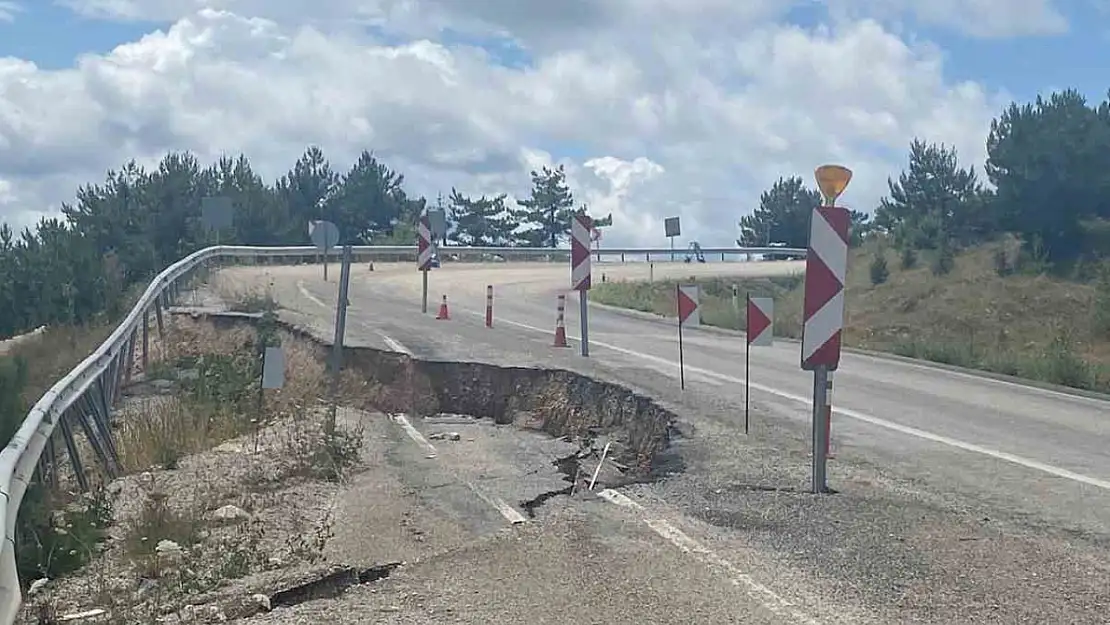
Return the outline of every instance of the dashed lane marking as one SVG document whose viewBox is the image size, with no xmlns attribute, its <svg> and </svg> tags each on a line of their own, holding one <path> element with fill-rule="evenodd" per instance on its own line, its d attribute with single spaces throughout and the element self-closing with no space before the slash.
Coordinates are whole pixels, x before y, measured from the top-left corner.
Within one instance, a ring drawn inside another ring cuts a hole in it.
<svg viewBox="0 0 1110 625">
<path fill-rule="evenodd" d="M 835 408 L 833 413 L 903 434 L 996 459 L 1105 490 L 1110 490 L 1110 480 L 1090 476 L 1007 452 L 968 442 L 890 421 L 851 409 Z M 604 348 L 647 361 L 677 367 L 676 363 L 666 359 L 599 341 L 590 340 L 591 346 Z M 694 373 L 713 380 L 737 384 L 745 384 L 742 379 L 687 364 L 685 368 L 687 375 Z M 812 398 L 797 395 L 750 381 L 750 388 L 809 406 Z M 502 318 L 501 322 L 536 332 L 550 333 L 550 330 Z M 568 339 L 580 339 L 568 332 Z M 469 314 L 478 315 L 472 311 L 465 311 Z"/>
<path fill-rule="evenodd" d="M 778 616 L 788 619 L 792 622 L 808 625 L 818 625 L 818 621 L 799 611 L 793 604 L 764 585 L 715 552 L 688 535 L 665 519 L 643 518 L 644 523 L 658 535 L 685 553 L 689 554 L 704 563 L 723 570 L 732 584 L 745 590 L 764 608 Z M 613 504 L 644 514 L 648 511 L 640 504 L 620 492 L 610 489 L 605 489 L 598 492 L 599 496 Z"/>
</svg>

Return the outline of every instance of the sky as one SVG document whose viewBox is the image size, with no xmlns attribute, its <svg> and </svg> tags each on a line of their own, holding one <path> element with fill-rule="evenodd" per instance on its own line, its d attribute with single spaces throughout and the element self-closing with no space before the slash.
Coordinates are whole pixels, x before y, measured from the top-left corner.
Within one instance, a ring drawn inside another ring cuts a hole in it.
<svg viewBox="0 0 1110 625">
<path fill-rule="evenodd" d="M 563 164 L 574 195 L 597 215 L 615 215 L 601 244 L 665 246 L 663 218 L 682 217 L 682 244 L 695 239 L 704 246 L 734 245 L 738 219 L 758 205 L 759 194 L 781 176 L 801 176 L 812 185 L 814 167 L 827 163 L 845 164 L 856 174 L 840 203 L 869 213 L 886 192 L 886 181 L 905 167 L 909 144 L 915 137 L 956 147 L 964 164 L 982 167 L 989 122 L 1010 102 L 1069 87 L 1102 101 L 1110 84 L 1100 82 L 1110 39 L 1110 0 L 486 0 L 0 0 L 0 221 L 27 226 L 72 200 L 79 185 L 96 182 L 132 158 L 150 166 L 171 150 L 190 150 L 204 161 L 245 152 L 269 182 L 287 171 L 308 145 L 318 145 L 340 171 L 366 149 L 406 176 L 410 192 L 433 198 L 440 193 L 528 195 L 530 169 Z"/>
</svg>

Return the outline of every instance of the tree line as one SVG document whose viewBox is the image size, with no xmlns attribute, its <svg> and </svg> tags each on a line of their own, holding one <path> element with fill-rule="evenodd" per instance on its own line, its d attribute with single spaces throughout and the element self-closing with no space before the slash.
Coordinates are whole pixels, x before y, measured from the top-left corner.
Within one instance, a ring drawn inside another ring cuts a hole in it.
<svg viewBox="0 0 1110 625">
<path fill-rule="evenodd" d="M 190 153 L 172 152 L 149 171 L 133 161 L 108 173 L 103 183 L 83 185 L 59 215 L 19 232 L 0 225 L 0 338 L 45 324 L 82 323 L 104 313 L 118 312 L 126 292 L 178 258 L 214 242 L 253 245 L 309 244 L 307 221 L 322 219 L 338 224 L 343 244 L 414 243 L 416 217 L 431 205 L 443 209 L 449 220 L 448 241 L 461 245 L 554 247 L 568 239 L 570 216 L 589 209 L 576 202 L 562 166 L 531 171 L 531 195 L 512 203 L 506 194 L 469 197 L 454 189 L 432 202 L 405 191 L 405 178 L 365 150 L 346 172 L 336 171 L 318 147 L 309 147 L 288 172 L 268 185 L 244 155 L 223 158 L 205 167 Z M 961 167 L 955 148 L 915 139 L 910 146 L 908 168 L 896 179 L 888 179 L 889 192 L 872 212 L 853 211 L 854 242 L 877 233 L 905 250 L 956 250 L 1012 232 L 1020 238 L 1025 253 L 1060 268 L 1083 258 L 1101 259 L 1110 242 L 1110 168 L 1102 164 L 1110 155 L 1110 99 L 1092 107 L 1076 90 L 1065 90 L 1026 104 L 1011 104 L 992 122 L 986 141 L 985 181 L 974 167 Z M 740 221 L 740 245 L 806 246 L 810 210 L 820 203 L 820 194 L 795 176 L 781 178 L 760 196 L 759 207 Z M 234 224 L 224 232 L 209 232 L 201 221 L 202 199 L 216 195 L 231 199 Z"/>
<path fill-rule="evenodd" d="M 198 249 L 214 243 L 252 245 L 309 245 L 308 221 L 323 219 L 337 224 L 343 244 L 414 244 L 416 220 L 428 206 L 428 200 L 406 192 L 404 175 L 392 170 L 366 150 L 346 172 L 336 171 L 318 147 L 309 147 L 289 171 L 268 185 L 244 155 L 223 158 L 205 167 L 189 152 L 170 152 L 153 169 L 145 169 L 133 161 L 107 173 L 104 183 L 80 186 L 74 202 L 63 204 L 60 217 L 45 218 L 17 233 L 6 224 L 0 225 L 0 339 L 46 324 L 81 324 L 104 314 L 117 315 L 131 286 L 144 283 L 169 264 Z M 586 211 L 585 205 L 576 206 L 562 166 L 531 172 L 532 194 L 510 206 L 505 194 L 470 198 L 453 189 L 447 198 L 435 201 L 449 217 L 448 241 L 470 245 L 556 246 L 568 238 L 570 215 Z M 226 197 L 232 205 L 232 226 L 220 232 L 210 231 L 202 221 L 202 203 L 208 197 Z"/>
<path fill-rule="evenodd" d="M 954 147 L 915 139 L 909 147 L 909 166 L 896 179 L 888 178 L 888 192 L 870 216 L 853 210 L 853 239 L 857 242 L 878 233 L 908 255 L 917 250 L 932 250 L 946 254 L 1012 233 L 1020 239 L 1023 255 L 1060 270 L 1084 260 L 1103 261 L 1110 247 L 1110 98 L 1092 107 L 1077 90 L 1064 90 L 1025 104 L 1012 103 L 992 122 L 985 142 L 988 156 L 985 166 L 985 181 L 974 167 L 961 167 Z M 807 245 L 809 214 L 820 202 L 820 194 L 795 176 L 781 178 L 762 194 L 754 213 L 740 220 L 741 245 L 759 245 L 782 241 L 792 248 Z"/>
</svg>

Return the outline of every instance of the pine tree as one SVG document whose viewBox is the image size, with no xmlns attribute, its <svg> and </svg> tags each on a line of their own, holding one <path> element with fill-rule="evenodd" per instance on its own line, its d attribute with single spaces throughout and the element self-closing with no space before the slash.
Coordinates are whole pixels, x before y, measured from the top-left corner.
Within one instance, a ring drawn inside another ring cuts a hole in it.
<svg viewBox="0 0 1110 625">
<path fill-rule="evenodd" d="M 519 208 L 510 212 L 512 217 L 523 229 L 517 231 L 517 239 L 523 245 L 529 247 L 557 247 L 559 242 L 567 238 L 569 234 L 571 216 L 575 214 L 573 196 L 566 182 L 564 169 L 562 165 L 554 169 L 545 166 L 539 171 L 531 171 L 532 188 L 530 198 L 518 201 Z"/>
</svg>

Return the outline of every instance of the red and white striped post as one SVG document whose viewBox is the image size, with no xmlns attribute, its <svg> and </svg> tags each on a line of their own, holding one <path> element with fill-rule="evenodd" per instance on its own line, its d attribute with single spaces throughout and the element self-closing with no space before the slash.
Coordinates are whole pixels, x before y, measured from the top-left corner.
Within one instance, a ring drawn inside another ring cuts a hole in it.
<svg viewBox="0 0 1110 625">
<path fill-rule="evenodd" d="M 429 218 L 426 214 L 419 218 L 417 226 L 417 246 L 418 248 L 417 259 L 418 270 L 422 272 L 422 313 L 426 315 L 428 306 L 428 273 L 431 268 L 432 260 L 432 237 Z"/>
<path fill-rule="evenodd" d="M 585 357 L 589 355 L 588 336 L 588 291 L 591 287 L 591 233 L 593 226 L 593 219 L 587 215 L 580 214 L 572 216 L 571 231 L 571 278 L 572 290 L 577 290 L 579 294 L 580 310 L 580 331 L 581 355 Z"/>
<path fill-rule="evenodd" d="M 493 327 L 493 285 L 487 285 L 486 302 L 485 327 L 489 328 Z"/>
<path fill-rule="evenodd" d="M 565 304 L 566 294 L 557 294 L 557 309 L 554 340 L 553 347 L 568 347 L 565 329 Z"/>
<path fill-rule="evenodd" d="M 852 177 L 850 169 L 837 165 L 823 165 L 814 172 L 826 205 L 815 208 L 812 214 L 806 262 L 801 363 L 802 369 L 814 371 L 813 421 L 812 425 L 813 453 L 812 488 L 814 494 L 827 492 L 827 464 L 831 427 L 831 385 L 830 372 L 835 371 L 839 363 L 844 315 L 844 289 L 848 252 L 850 213 L 846 208 L 834 206 L 836 199 L 842 194 Z"/>
</svg>

